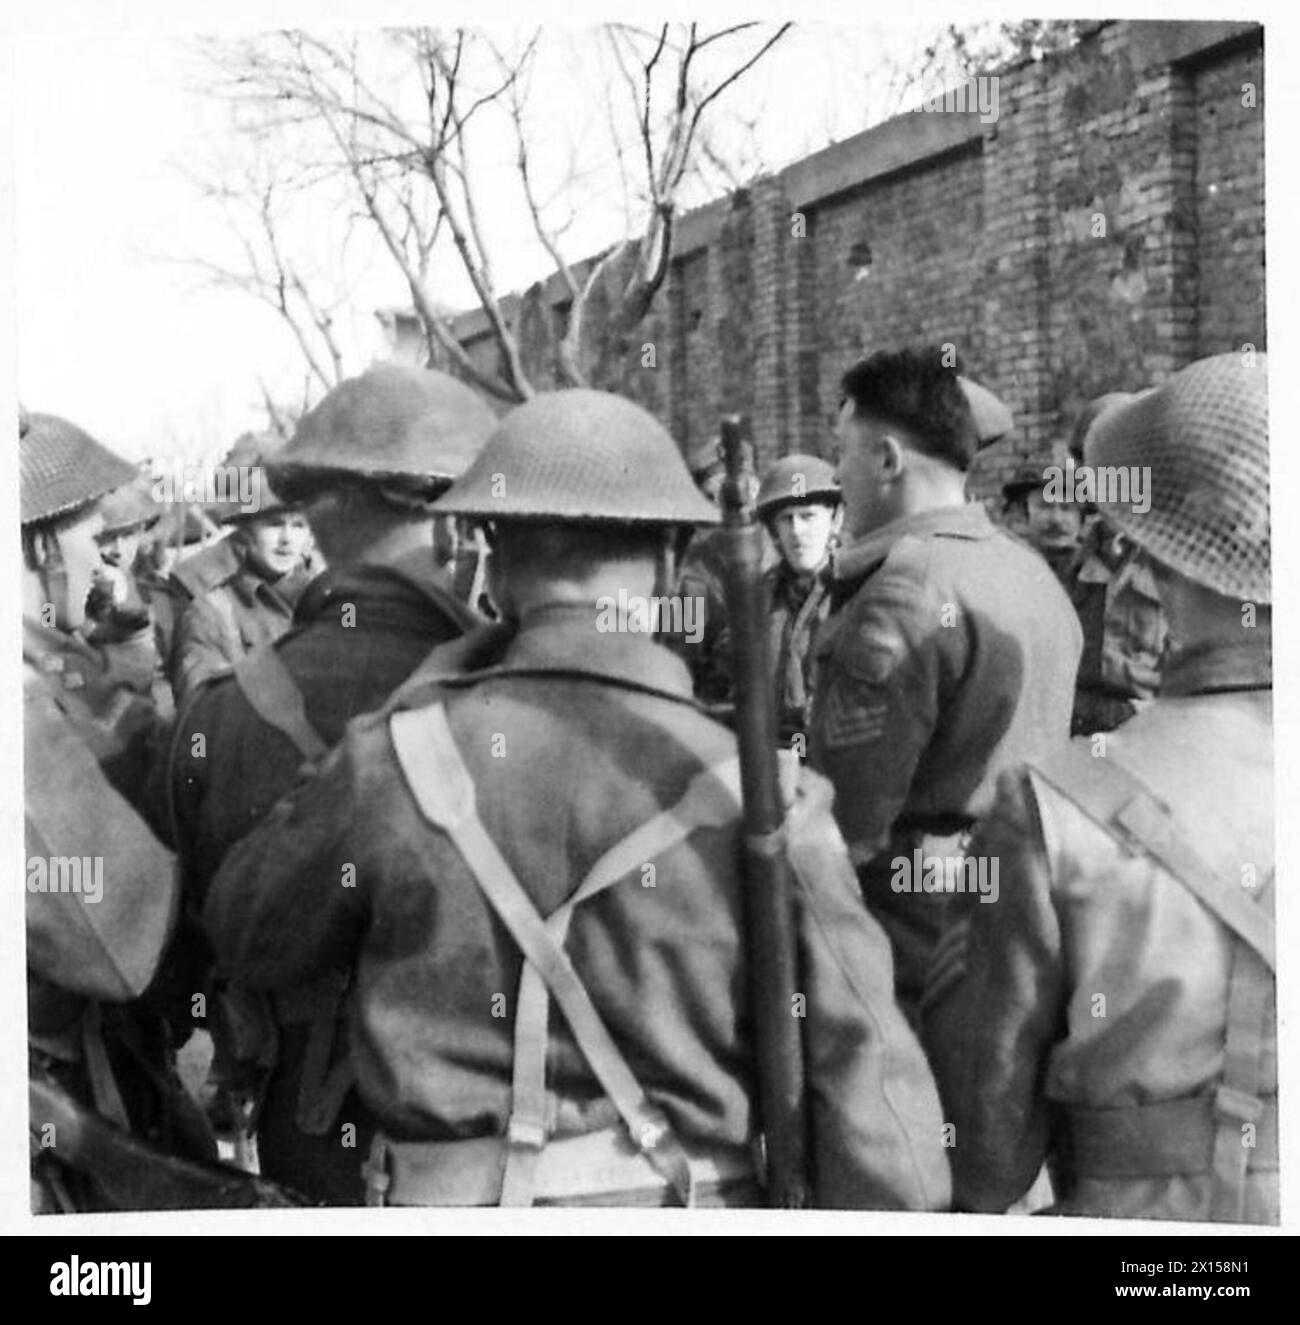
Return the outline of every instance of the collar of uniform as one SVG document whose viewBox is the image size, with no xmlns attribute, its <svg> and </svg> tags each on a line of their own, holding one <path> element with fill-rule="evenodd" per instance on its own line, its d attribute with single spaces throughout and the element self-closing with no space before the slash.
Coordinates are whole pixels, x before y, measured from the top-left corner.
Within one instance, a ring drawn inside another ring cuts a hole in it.
<svg viewBox="0 0 1300 1325">
<path fill-rule="evenodd" d="M 689 670 L 680 658 L 646 634 L 600 631 L 597 627 L 598 610 L 594 604 L 566 604 L 545 607 L 527 616 L 505 654 L 500 671 L 553 668 L 582 673 L 604 681 L 657 690 L 678 698 L 689 698 L 693 694 Z"/>
<path fill-rule="evenodd" d="M 817 585 L 828 574 L 828 563 L 824 563 L 819 569 L 812 572 L 796 573 L 783 558 L 767 570 L 771 590 L 773 604 L 797 607 L 802 604 Z"/>
<path fill-rule="evenodd" d="M 261 603 L 287 615 L 292 615 L 292 604 L 277 586 L 279 582 L 270 583 L 246 564 L 227 582 L 233 593 L 249 608 Z"/>
<path fill-rule="evenodd" d="M 360 564 L 325 570 L 311 581 L 298 600 L 294 613 L 294 626 L 311 623 L 340 601 L 380 601 L 417 608 L 430 604 L 466 629 L 479 623 L 479 617 L 454 598 L 447 573 L 435 566 L 432 547 L 413 551 L 392 562 Z"/>
<path fill-rule="evenodd" d="M 1172 654 L 1163 670 L 1160 694 L 1167 697 L 1186 696 L 1207 692 L 1243 689 L 1272 689 L 1271 640 L 1264 636 L 1254 641 L 1236 644 L 1217 642 L 1189 646 Z"/>
<path fill-rule="evenodd" d="M 832 559 L 832 578 L 839 583 L 859 580 L 881 563 L 895 544 L 904 537 L 948 537 L 972 540 L 982 540 L 991 537 L 997 532 L 983 505 L 975 501 L 962 504 L 934 508 L 906 515 L 837 550 Z"/>
</svg>

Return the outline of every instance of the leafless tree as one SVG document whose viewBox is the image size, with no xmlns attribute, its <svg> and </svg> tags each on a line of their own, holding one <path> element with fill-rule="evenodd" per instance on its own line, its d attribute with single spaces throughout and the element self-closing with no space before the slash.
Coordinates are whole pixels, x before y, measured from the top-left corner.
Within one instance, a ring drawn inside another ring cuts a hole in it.
<svg viewBox="0 0 1300 1325">
<path fill-rule="evenodd" d="M 431 361 L 448 363 L 467 379 L 506 402 L 525 399 L 534 392 L 495 272 L 492 244 L 476 192 L 482 120 L 504 116 L 514 141 L 521 204 L 568 294 L 567 320 L 556 365 L 561 380 L 574 385 L 588 381 L 583 344 L 584 315 L 592 290 L 624 258 L 630 270 L 615 307 L 616 327 L 630 330 L 645 316 L 667 273 L 684 182 L 713 149 L 702 129 L 711 107 L 782 38 L 790 24 L 771 29 L 747 22 L 703 33 L 697 25 L 667 25 L 648 33 L 622 24 L 604 29 L 601 51 L 623 93 L 606 97 L 604 112 L 615 142 L 626 220 L 625 238 L 583 269 L 564 250 L 568 222 L 555 219 L 554 204 L 574 182 L 575 165 L 557 179 L 540 180 L 531 128 L 529 92 L 542 36 L 539 30 L 510 50 L 481 33 L 423 28 L 387 32 L 379 38 L 329 37 L 295 30 L 208 47 L 220 72 L 219 90 L 236 105 L 247 135 L 261 143 L 292 142 L 298 188 L 311 189 L 328 180 L 346 179 L 355 203 L 400 271 L 424 333 Z M 454 253 L 480 305 L 498 353 L 494 372 L 468 355 L 430 285 L 436 260 Z M 308 319 L 316 341 L 328 344 L 329 312 Z M 302 294 L 289 266 L 285 281 L 286 297 Z"/>
<path fill-rule="evenodd" d="M 310 275 L 293 253 L 293 243 L 286 238 L 285 212 L 294 191 L 268 154 L 254 147 L 236 160 L 229 158 L 187 170 L 200 195 L 219 208 L 236 243 L 235 254 L 223 262 L 205 255 L 188 254 L 181 260 L 205 273 L 216 285 L 247 293 L 272 309 L 290 332 L 301 353 L 307 372 L 306 391 L 326 391 L 346 376 L 343 350 L 336 329 L 336 318 L 347 294 L 334 283 Z M 272 426 L 283 429 L 283 409 L 272 401 L 268 388 L 261 387 Z"/>
</svg>

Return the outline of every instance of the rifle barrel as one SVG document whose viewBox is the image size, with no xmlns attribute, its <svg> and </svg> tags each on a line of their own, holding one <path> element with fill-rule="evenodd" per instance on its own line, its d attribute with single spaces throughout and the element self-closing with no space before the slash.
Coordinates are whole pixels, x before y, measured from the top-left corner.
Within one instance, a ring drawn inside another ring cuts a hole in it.
<svg viewBox="0 0 1300 1325">
<path fill-rule="evenodd" d="M 746 908 L 758 1058 L 759 1097 L 769 1205 L 795 1209 L 808 1204 L 806 1127 L 807 1115 L 800 1020 L 793 999 L 799 991 L 793 908 L 793 879 L 784 840 L 785 809 L 779 783 L 777 726 L 770 659 L 768 594 L 762 573 L 764 538 L 745 493 L 739 419 L 723 421 L 722 437 L 727 470 L 723 503 L 728 572 L 726 590 L 732 644 L 736 726 L 740 755 L 746 866 Z"/>
</svg>

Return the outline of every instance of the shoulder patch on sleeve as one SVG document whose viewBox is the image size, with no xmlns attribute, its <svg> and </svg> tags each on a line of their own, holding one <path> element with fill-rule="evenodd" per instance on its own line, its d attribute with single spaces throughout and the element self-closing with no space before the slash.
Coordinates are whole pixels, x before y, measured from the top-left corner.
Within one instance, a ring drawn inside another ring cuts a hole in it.
<svg viewBox="0 0 1300 1325">
<path fill-rule="evenodd" d="M 878 739 L 884 730 L 889 712 L 888 696 L 870 689 L 837 683 L 832 685 L 827 698 L 822 725 L 823 742 L 826 750 L 835 750 L 863 744 Z"/>
<path fill-rule="evenodd" d="M 871 684 L 884 684 L 906 656 L 907 644 L 897 624 L 880 613 L 872 612 L 850 629 L 842 632 L 837 643 L 835 662 L 837 668 L 850 677 Z"/>
</svg>

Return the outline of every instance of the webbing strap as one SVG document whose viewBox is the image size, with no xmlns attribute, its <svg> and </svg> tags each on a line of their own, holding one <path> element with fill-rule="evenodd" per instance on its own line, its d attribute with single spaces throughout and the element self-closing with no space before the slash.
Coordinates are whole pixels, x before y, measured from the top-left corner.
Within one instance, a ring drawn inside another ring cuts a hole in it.
<svg viewBox="0 0 1300 1325">
<path fill-rule="evenodd" d="M 238 687 L 259 718 L 289 739 L 305 760 L 314 761 L 328 753 L 329 747 L 312 725 L 306 714 L 304 696 L 273 645 L 267 645 L 252 652 L 233 666 L 233 674 Z"/>
<path fill-rule="evenodd" d="M 92 1001 L 87 1004 L 82 1021 L 84 1057 L 96 1108 L 99 1113 L 125 1131 L 131 1131 L 130 1120 L 111 1065 L 103 1037 L 101 1013 L 98 1003 Z"/>
<path fill-rule="evenodd" d="M 1245 1123 L 1256 1129 L 1266 1106 L 1260 1096 L 1262 1056 L 1269 1036 L 1270 997 L 1275 969 L 1276 935 L 1272 916 L 1211 868 L 1186 839 L 1172 813 L 1142 782 L 1113 761 L 1094 758 L 1087 746 L 1072 744 L 1035 770 L 1123 843 L 1140 848 L 1162 865 L 1241 941 L 1233 945 L 1229 977 L 1223 1075 L 1214 1099 L 1215 1131 L 1212 1165 L 1214 1180 L 1211 1218 L 1239 1223 L 1244 1217 L 1247 1174 L 1254 1134 L 1243 1131 Z M 1258 890 L 1261 899 L 1271 891 L 1272 872 Z"/>
<path fill-rule="evenodd" d="M 1170 810 L 1139 780 L 1112 759 L 1094 757 L 1087 745 L 1072 742 L 1051 758 L 1030 766 L 1123 844 L 1143 850 L 1174 876 L 1219 920 L 1260 956 L 1271 972 L 1275 971 L 1275 926 L 1271 915 L 1239 887 L 1226 882 L 1190 843 Z"/>
<path fill-rule="evenodd" d="M 309 1135 L 324 1135 L 330 1130 L 347 1093 L 355 1082 L 355 1073 L 350 1054 L 331 1064 L 337 1038 L 341 1029 L 340 1020 L 348 981 L 326 976 L 304 989 L 301 993 L 309 1000 L 311 1009 L 299 1083 L 296 1118 L 300 1130 Z"/>
<path fill-rule="evenodd" d="M 1223 1077 L 1215 1097 L 1216 1126 L 1212 1162 L 1214 1179 L 1211 1218 L 1216 1221 L 1243 1222 L 1245 1215 L 1247 1170 L 1257 1139 L 1265 1104 L 1259 1096 L 1263 1051 L 1270 1032 L 1270 993 L 1273 983 L 1253 953 L 1236 943 L 1230 968 Z"/>
<path fill-rule="evenodd" d="M 273 644 L 264 645 L 242 658 L 232 669 L 236 684 L 259 718 L 287 738 L 306 762 L 314 762 L 324 757 L 330 748 L 307 718 L 304 695 Z M 316 1005 L 310 1024 L 298 1096 L 297 1121 L 301 1129 L 310 1134 L 323 1134 L 329 1127 L 353 1078 L 350 1061 L 330 1067 L 343 991 L 330 981 L 324 981 L 315 991 Z"/>
<path fill-rule="evenodd" d="M 1073 1105 L 1063 1106 L 1071 1136 L 1070 1166 L 1079 1178 L 1106 1179 L 1151 1178 L 1211 1174 L 1219 1117 L 1214 1096 L 1205 1094 L 1145 1104 L 1098 1108 Z M 1278 1167 L 1277 1096 L 1262 1100 L 1250 1163 L 1252 1171 L 1276 1171 Z"/>
<path fill-rule="evenodd" d="M 699 828 L 726 825 L 737 817 L 740 807 L 739 762 L 734 758 L 696 774 L 677 803 L 642 824 L 602 854 L 570 898 L 545 919 L 545 926 L 553 941 L 562 948 L 576 907 L 683 841 Z M 546 988 L 536 967 L 526 962 L 521 979 L 515 1025 L 510 1138 L 500 1204 L 526 1207 L 532 1203 L 541 1149 L 527 1140 L 546 1133 L 546 1058 L 549 1005 Z"/>
<path fill-rule="evenodd" d="M 519 881 L 476 814 L 474 782 L 458 750 L 442 704 L 397 713 L 390 720 L 390 732 L 399 761 L 422 814 L 451 839 L 503 924 L 559 1005 L 586 1060 L 618 1112 L 633 1141 L 686 1206 L 693 1202 L 693 1185 L 688 1160 L 662 1112 L 647 1099 L 596 1010 L 563 949 L 555 941 Z M 545 1142 L 544 1135 L 510 1138 L 540 1148 Z"/>
</svg>

